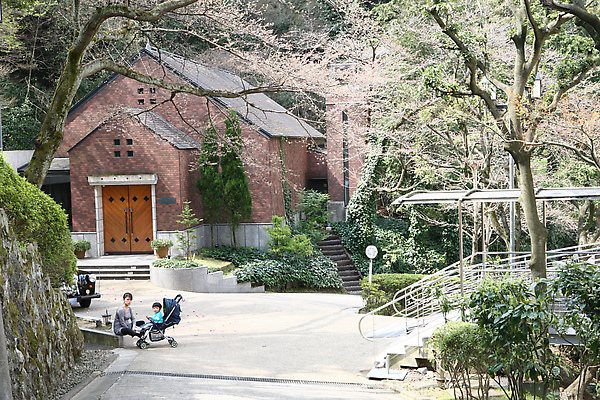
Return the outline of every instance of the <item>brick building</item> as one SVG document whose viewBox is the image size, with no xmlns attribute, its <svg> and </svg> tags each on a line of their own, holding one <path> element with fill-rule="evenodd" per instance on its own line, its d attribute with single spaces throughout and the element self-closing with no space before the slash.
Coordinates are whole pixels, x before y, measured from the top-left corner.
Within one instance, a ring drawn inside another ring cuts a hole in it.
<svg viewBox="0 0 600 400">
<path fill-rule="evenodd" d="M 114 75 L 73 107 L 66 122 L 64 140 L 57 157 L 69 157 L 71 190 L 73 237 L 88 240 L 93 244 L 92 254 L 151 252 L 149 242 L 155 238 L 171 237 L 180 227 L 176 222 L 184 201 L 190 201 L 195 214 L 201 218 L 204 211 L 194 184 L 199 176 L 197 164 L 202 134 L 209 120 L 215 124 L 218 133 L 224 131 L 224 115 L 233 109 L 240 117 L 243 142 L 243 159 L 253 201 L 253 213 L 236 234 L 240 245 L 265 248 L 267 237 L 263 227 L 269 224 L 273 215 L 284 215 L 283 181 L 287 182 L 294 193 L 305 187 L 326 187 L 327 171 L 326 161 L 318 146 L 324 142 L 324 136 L 309 125 L 286 114 L 285 109 L 263 94 L 253 94 L 244 99 L 237 98 L 199 97 L 180 93 L 173 97 L 170 91 L 138 82 L 120 75 Z M 240 90 L 251 86 L 239 77 L 153 48 L 146 48 L 132 64 L 133 69 L 167 81 L 191 84 L 202 89 Z M 218 244 L 231 244 L 231 234 L 226 224 L 217 224 L 215 239 Z M 210 245 L 210 230 L 204 224 L 198 228 L 201 248 Z"/>
</svg>

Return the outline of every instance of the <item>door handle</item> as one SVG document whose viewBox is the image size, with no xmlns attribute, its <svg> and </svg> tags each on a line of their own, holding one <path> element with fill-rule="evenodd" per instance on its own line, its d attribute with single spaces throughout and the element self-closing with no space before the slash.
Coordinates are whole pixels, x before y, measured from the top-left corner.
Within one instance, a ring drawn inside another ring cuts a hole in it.
<svg viewBox="0 0 600 400">
<path fill-rule="evenodd" d="M 128 230 L 128 221 L 127 208 L 123 209 L 125 210 L 125 226 L 126 232 L 124 233 L 128 234 L 129 233 Z"/>
<path fill-rule="evenodd" d="M 130 219 L 131 233 L 133 236 L 134 231 L 133 220 L 133 208 L 130 208 Z"/>
</svg>

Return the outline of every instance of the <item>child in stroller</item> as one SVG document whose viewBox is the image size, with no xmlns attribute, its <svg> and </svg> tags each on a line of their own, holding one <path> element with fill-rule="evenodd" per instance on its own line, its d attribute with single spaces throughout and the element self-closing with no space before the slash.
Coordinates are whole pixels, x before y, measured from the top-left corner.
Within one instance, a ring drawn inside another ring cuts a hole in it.
<svg viewBox="0 0 600 400">
<path fill-rule="evenodd" d="M 155 342 L 167 339 L 171 347 L 175 348 L 178 344 L 174 338 L 164 334 L 166 328 L 179 324 L 181 319 L 180 314 L 180 302 L 184 298 L 179 294 L 173 299 L 163 298 L 163 303 L 164 317 L 162 323 L 156 323 L 151 319 L 146 323 L 140 327 L 140 338 L 136 343 L 139 349 L 143 349 L 147 348 L 149 344 L 147 340 L 151 342 Z"/>
</svg>

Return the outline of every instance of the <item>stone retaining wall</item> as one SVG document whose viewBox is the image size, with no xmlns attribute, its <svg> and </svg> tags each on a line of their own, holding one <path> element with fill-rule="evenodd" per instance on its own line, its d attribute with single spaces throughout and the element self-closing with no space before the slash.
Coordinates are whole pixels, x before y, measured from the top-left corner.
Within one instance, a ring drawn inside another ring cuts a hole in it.
<svg viewBox="0 0 600 400">
<path fill-rule="evenodd" d="M 73 366 L 83 350 L 83 337 L 77 326 L 74 314 L 64 294 L 51 287 L 49 280 L 43 275 L 38 254 L 34 246 L 29 246 L 25 249 L 19 249 L 16 239 L 10 230 L 4 210 L 0 209 L 0 298 L 6 341 L 0 345 L 7 346 L 9 375 L 11 379 L 12 392 L 14 400 L 27 399 L 43 399 L 48 398 L 54 387 Z"/>
</svg>

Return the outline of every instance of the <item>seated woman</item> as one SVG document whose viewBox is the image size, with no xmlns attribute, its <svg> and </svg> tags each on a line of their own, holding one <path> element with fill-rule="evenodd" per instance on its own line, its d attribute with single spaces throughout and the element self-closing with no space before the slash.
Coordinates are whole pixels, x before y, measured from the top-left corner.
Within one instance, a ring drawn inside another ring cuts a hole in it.
<svg viewBox="0 0 600 400">
<path fill-rule="evenodd" d="M 141 337 L 140 333 L 134 331 L 133 328 L 136 322 L 134 315 L 130 306 L 132 299 L 132 294 L 128 292 L 123 294 L 123 306 L 118 309 L 116 313 L 115 318 L 113 325 L 113 332 L 117 335 L 121 336 L 128 335 L 134 337 Z"/>
</svg>

